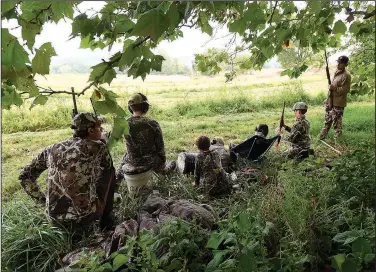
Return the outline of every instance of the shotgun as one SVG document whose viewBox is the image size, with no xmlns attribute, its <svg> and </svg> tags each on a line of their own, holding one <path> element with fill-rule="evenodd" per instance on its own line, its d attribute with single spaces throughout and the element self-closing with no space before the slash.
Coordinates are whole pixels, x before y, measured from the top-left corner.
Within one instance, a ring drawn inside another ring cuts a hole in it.
<svg viewBox="0 0 376 272">
<path fill-rule="evenodd" d="M 280 120 L 279 129 L 281 130 L 284 126 L 284 115 L 285 107 L 285 103 L 284 101 L 283 108 Z M 281 137 L 279 137 L 277 141 L 276 148 L 277 151 L 281 140 Z"/>
<path fill-rule="evenodd" d="M 328 62 L 326 50 L 324 52 L 326 64 L 326 72 L 328 83 L 329 86 L 331 83 L 330 74 L 328 64 Z M 333 107 L 333 98 L 332 91 L 330 90 L 328 90 L 328 96 L 329 103 L 328 105 L 330 111 Z"/>
</svg>

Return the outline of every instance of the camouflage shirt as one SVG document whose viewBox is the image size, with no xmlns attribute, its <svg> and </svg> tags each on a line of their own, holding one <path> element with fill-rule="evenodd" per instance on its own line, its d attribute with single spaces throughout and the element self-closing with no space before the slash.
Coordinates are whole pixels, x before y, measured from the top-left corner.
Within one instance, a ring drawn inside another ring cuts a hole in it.
<svg viewBox="0 0 376 272">
<path fill-rule="evenodd" d="M 107 147 L 102 141 L 97 141 L 75 137 L 50 146 L 46 148 L 32 160 L 30 164 L 23 168 L 19 176 L 19 180 L 21 185 L 30 196 L 40 202 L 46 201 L 47 211 L 50 218 L 66 222 L 80 222 L 90 218 L 98 219 L 101 213 L 100 208 L 104 206 L 102 202 L 104 198 L 103 185 L 103 178 L 106 173 L 113 170 L 113 166 L 111 156 Z M 47 190 L 46 197 L 37 184 L 37 179 L 40 174 L 48 168 L 48 173 L 46 183 Z"/>
<path fill-rule="evenodd" d="M 226 174 L 223 168 L 222 168 L 220 156 L 216 151 L 206 151 L 199 153 L 196 159 L 194 175 L 195 177 L 195 181 L 198 186 L 201 182 L 202 187 L 203 186 L 205 193 L 212 196 L 221 194 L 229 191 L 229 183 L 226 177 Z"/>
<path fill-rule="evenodd" d="M 126 144 L 126 153 L 123 158 L 118 169 L 118 175 L 121 173 L 133 173 L 133 174 L 145 172 L 151 169 L 157 170 L 165 164 L 166 160 L 162 131 L 157 121 L 144 117 L 133 117 L 128 118 L 129 130 L 129 135 L 125 136 Z"/>
<path fill-rule="evenodd" d="M 311 142 L 309 134 L 310 124 L 308 120 L 307 121 L 304 115 L 303 117 L 299 118 L 296 119 L 292 127 L 293 128 L 286 127 L 286 130 L 291 133 L 285 138 L 285 139 L 291 143 L 293 149 L 309 149 L 310 147 L 310 142 Z"/>
</svg>

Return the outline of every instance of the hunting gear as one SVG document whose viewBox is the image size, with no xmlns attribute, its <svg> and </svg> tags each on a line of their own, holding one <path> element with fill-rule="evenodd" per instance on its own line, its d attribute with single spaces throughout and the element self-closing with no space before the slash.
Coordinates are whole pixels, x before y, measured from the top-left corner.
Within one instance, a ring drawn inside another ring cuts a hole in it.
<svg viewBox="0 0 376 272">
<path fill-rule="evenodd" d="M 46 148 L 40 153 L 26 166 L 22 170 L 19 176 L 20 183 L 26 193 L 39 203 L 46 205 L 48 218 L 53 225 L 70 229 L 74 229 L 89 226 L 100 218 L 101 228 L 111 225 L 111 214 L 113 207 L 114 192 L 115 188 L 114 171 L 111 155 L 105 143 L 101 142 L 102 134 L 102 119 L 91 113 L 78 113 L 73 119 L 71 127 L 74 131 L 73 137 L 62 142 L 54 144 Z M 46 181 L 47 187 L 46 194 L 42 192 L 36 180 L 44 170 L 49 170 Z"/>
<path fill-rule="evenodd" d="M 280 130 L 284 127 L 285 123 L 284 125 L 284 115 L 285 107 L 285 103 L 284 101 L 283 108 L 280 120 L 279 129 Z M 278 153 L 279 149 L 279 145 L 281 140 L 281 137 L 279 137 L 277 141 L 277 143 L 275 147 L 275 151 L 277 151 Z"/>
<path fill-rule="evenodd" d="M 144 116 L 148 111 L 150 106 L 146 96 L 140 93 L 136 93 L 129 98 L 128 105 L 128 109 L 133 115 L 127 119 L 129 127 L 129 134 L 125 136 L 126 146 L 126 152 L 117 170 L 117 179 L 120 180 L 124 177 L 127 183 L 130 193 L 137 189 L 137 187 L 143 187 L 152 177 L 153 170 L 155 172 L 161 173 L 165 171 L 166 159 L 162 131 L 158 122 L 154 120 Z"/>
<path fill-rule="evenodd" d="M 346 69 L 349 59 L 345 56 L 340 56 L 337 61 L 338 65 L 331 84 L 329 84 L 329 90 L 331 94 L 325 102 L 325 112 L 326 110 L 324 126 L 320 133 L 320 138 L 325 138 L 327 135 L 332 125 L 333 125 L 335 132 L 336 138 L 342 134 L 342 119 L 345 108 L 347 104 L 347 95 L 350 90 L 351 82 L 351 76 Z"/>
<path fill-rule="evenodd" d="M 288 152 L 288 157 L 291 158 L 301 159 L 305 158 L 309 156 L 309 154 L 313 152 L 310 148 L 311 140 L 309 134 L 310 124 L 308 120 L 306 120 L 305 114 L 308 108 L 304 102 L 298 102 L 293 105 L 292 111 L 294 111 L 296 119 L 292 127 L 286 126 L 288 125 L 283 124 L 283 128 L 290 133 L 285 139 L 287 141 L 291 143 L 291 148 Z M 279 130 L 279 134 L 282 134 L 282 130 Z"/>
</svg>

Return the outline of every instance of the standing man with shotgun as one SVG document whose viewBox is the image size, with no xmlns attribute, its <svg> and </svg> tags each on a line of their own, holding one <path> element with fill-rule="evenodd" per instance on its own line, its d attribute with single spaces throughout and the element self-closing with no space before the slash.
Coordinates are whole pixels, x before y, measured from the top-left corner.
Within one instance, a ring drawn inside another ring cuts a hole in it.
<svg viewBox="0 0 376 272">
<path fill-rule="evenodd" d="M 324 101 L 326 109 L 325 120 L 324 126 L 320 133 L 320 138 L 323 139 L 326 137 L 332 125 L 333 125 L 335 132 L 335 137 L 341 136 L 342 132 L 342 118 L 345 108 L 347 104 L 347 95 L 350 90 L 351 80 L 351 76 L 347 70 L 346 70 L 349 60 L 348 56 L 340 56 L 337 61 L 338 65 L 332 81 L 332 83 L 330 79 L 327 56 L 325 51 L 326 66 L 326 70 L 328 82 L 329 86 L 328 85 L 329 93 L 328 98 Z"/>
</svg>

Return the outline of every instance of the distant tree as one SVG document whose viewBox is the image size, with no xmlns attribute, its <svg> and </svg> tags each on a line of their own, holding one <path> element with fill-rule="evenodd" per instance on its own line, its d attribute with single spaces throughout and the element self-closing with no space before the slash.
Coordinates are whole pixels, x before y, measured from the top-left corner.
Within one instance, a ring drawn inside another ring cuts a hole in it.
<svg viewBox="0 0 376 272">
<path fill-rule="evenodd" d="M 324 63 L 323 59 L 322 52 L 314 53 L 312 49 L 308 47 L 299 47 L 299 44 L 290 48 L 284 48 L 278 55 L 278 60 L 281 65 L 283 69 L 290 69 L 303 64 L 306 64 L 310 66 L 318 68 L 322 67 Z"/>
</svg>

